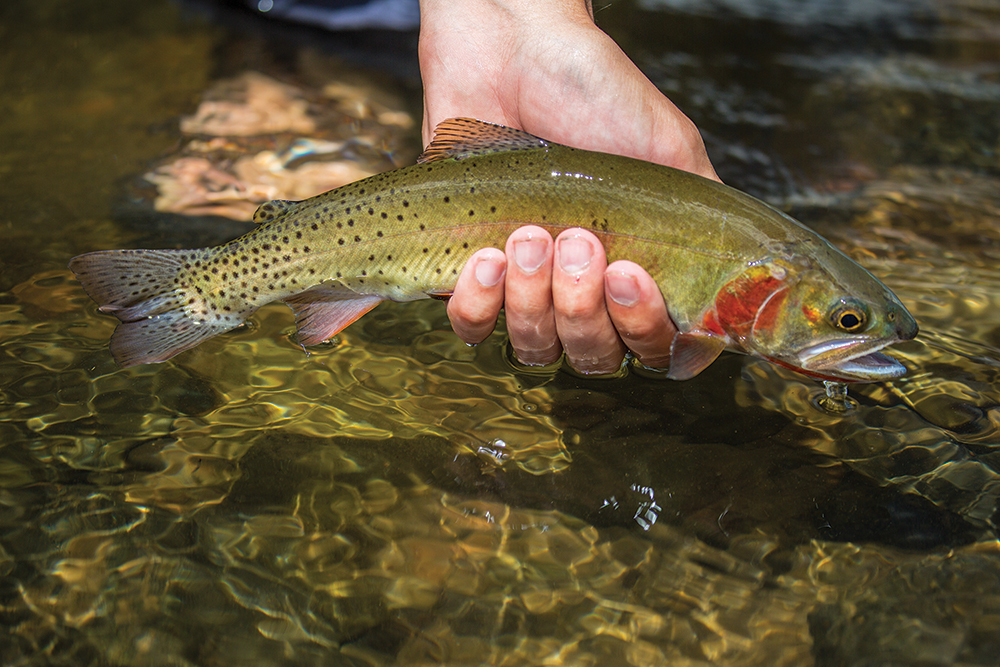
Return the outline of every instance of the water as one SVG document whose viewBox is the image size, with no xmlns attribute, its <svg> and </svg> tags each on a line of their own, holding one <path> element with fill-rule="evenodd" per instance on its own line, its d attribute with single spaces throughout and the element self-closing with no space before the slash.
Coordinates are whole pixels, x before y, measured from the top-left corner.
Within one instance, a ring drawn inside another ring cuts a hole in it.
<svg viewBox="0 0 1000 667">
<path fill-rule="evenodd" d="M 825 387 L 765 363 L 727 354 L 695 380 L 676 384 L 632 370 L 606 380 L 512 366 L 502 334 L 473 349 L 456 342 L 439 303 L 384 305 L 308 356 L 295 346 L 288 309 L 269 305 L 246 328 L 220 337 L 163 364 L 118 371 L 105 347 L 115 321 L 99 314 L 64 267 L 71 255 L 104 247 L 198 245 L 234 235 L 242 223 L 157 213 L 142 175 L 196 149 L 177 127 L 212 86 L 251 69 L 301 87 L 328 123 L 313 144 L 242 144 L 220 148 L 330 161 L 329 151 L 367 169 L 408 161 L 416 150 L 415 130 L 380 114 L 419 111 L 411 35 L 331 36 L 245 20 L 239 13 L 201 14 L 166 2 L 85 4 L 51 0 L 0 9 L 3 124 L 0 128 L 0 537 L 0 663 L 7 665 L 407 665 L 411 664 L 748 665 L 990 665 L 1000 656 L 1000 543 L 997 538 L 1000 449 L 1000 15 L 991 3 L 957 0 L 882 3 L 622 2 L 598 9 L 599 21 L 701 127 L 722 177 L 790 211 L 838 244 L 892 287 L 921 323 L 921 337 L 896 349 L 910 374 L 892 383 L 850 387 L 848 411 L 824 409 Z"/>
</svg>

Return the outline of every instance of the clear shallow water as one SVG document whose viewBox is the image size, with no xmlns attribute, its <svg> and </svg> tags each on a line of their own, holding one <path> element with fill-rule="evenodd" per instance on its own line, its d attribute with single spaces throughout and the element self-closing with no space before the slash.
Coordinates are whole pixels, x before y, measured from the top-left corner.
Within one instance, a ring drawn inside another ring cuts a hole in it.
<svg viewBox="0 0 1000 667">
<path fill-rule="evenodd" d="M 890 3 L 884 13 L 830 12 L 815 2 L 800 16 L 780 3 L 712 5 L 710 11 L 665 3 L 613 4 L 598 19 L 702 127 L 723 178 L 792 211 L 882 277 L 920 320 L 923 334 L 897 351 L 912 372 L 897 382 L 850 389 L 858 408 L 834 415 L 817 406 L 823 387 L 763 363 L 727 355 L 695 380 L 677 384 L 639 376 L 600 380 L 526 372 L 509 366 L 502 334 L 472 350 L 451 336 L 441 304 L 384 305 L 307 358 L 291 339 L 291 316 L 282 305 L 263 309 L 250 328 L 225 335 L 164 364 L 118 371 L 105 348 L 114 320 L 99 315 L 64 267 L 71 254 L 104 247 L 188 245 L 232 233 L 231 223 L 158 217 L 134 193 L 132 181 L 179 143 L 178 117 L 192 112 L 210 81 L 251 67 L 299 82 L 346 69 L 298 50 L 275 25 L 269 37 L 237 16 L 191 17 L 169 4 L 111 5 L 100 14 L 54 0 L 24 14 L 2 9 L 4 79 L 0 195 L 3 245 L 0 290 L 0 663 L 15 665 L 437 664 L 728 665 L 996 664 L 1000 648 L 1000 557 L 997 534 L 1000 452 L 1000 127 L 996 92 L 1000 18 L 989 5 L 964 2 Z M 372 75 L 371 94 L 414 95 L 414 82 Z M 357 39 L 336 47 L 349 64 L 367 45 Z"/>
</svg>

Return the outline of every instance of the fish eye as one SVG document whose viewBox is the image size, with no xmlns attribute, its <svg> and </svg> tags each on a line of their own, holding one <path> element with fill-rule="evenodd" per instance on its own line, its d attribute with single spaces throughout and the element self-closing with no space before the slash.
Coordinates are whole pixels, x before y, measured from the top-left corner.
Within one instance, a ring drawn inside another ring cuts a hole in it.
<svg viewBox="0 0 1000 667">
<path fill-rule="evenodd" d="M 833 310 L 831 314 L 831 321 L 834 326 L 842 331 L 851 332 L 855 332 L 863 329 L 866 325 L 868 321 L 868 317 L 864 308 L 859 304 L 847 302 L 840 305 Z"/>
</svg>

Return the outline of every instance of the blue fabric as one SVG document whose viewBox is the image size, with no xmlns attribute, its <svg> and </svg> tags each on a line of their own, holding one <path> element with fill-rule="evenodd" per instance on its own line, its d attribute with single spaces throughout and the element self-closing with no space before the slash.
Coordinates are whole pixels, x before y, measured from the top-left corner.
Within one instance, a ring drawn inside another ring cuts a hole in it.
<svg viewBox="0 0 1000 667">
<path fill-rule="evenodd" d="M 263 15 L 319 26 L 332 30 L 348 30 L 374 28 L 402 30 L 415 29 L 419 24 L 419 0 L 247 0 L 251 7 Z"/>
</svg>

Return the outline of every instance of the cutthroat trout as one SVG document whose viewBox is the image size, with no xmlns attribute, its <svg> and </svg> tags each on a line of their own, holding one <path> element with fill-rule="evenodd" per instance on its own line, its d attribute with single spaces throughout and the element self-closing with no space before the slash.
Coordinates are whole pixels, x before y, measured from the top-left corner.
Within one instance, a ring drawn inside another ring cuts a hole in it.
<svg viewBox="0 0 1000 667">
<path fill-rule="evenodd" d="M 77 255 L 68 265 L 100 308 L 122 321 L 111 338 L 110 349 L 120 367 L 162 361 L 243 323 L 259 306 L 281 299 L 294 310 L 300 345 L 315 345 L 330 338 L 384 300 L 404 301 L 450 294 L 465 262 L 479 247 L 504 247 L 505 238 L 519 225 L 536 224 L 555 234 L 569 227 L 589 228 L 603 241 L 609 261 L 626 257 L 644 266 L 658 283 L 679 334 L 674 338 L 669 375 L 679 380 L 695 376 L 727 349 L 756 356 L 817 378 L 842 381 L 880 381 L 905 374 L 903 365 L 878 350 L 917 335 L 917 323 L 887 287 L 820 237 L 786 215 L 737 190 L 693 174 L 629 158 L 568 148 L 514 129 L 467 119 L 452 119 L 439 125 L 434 139 L 416 165 L 380 174 L 299 202 L 278 200 L 262 204 L 255 214 L 256 230 L 217 247 L 186 250 L 113 250 Z"/>
</svg>

